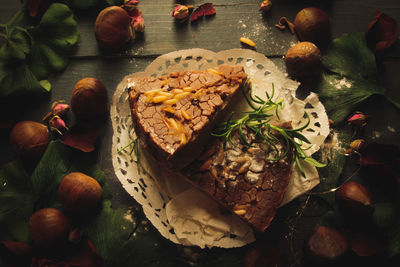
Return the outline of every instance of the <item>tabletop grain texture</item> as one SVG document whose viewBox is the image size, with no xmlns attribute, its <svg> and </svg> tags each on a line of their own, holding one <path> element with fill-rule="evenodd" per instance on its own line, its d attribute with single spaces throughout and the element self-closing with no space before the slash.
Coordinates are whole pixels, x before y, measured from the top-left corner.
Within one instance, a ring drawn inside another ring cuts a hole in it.
<svg viewBox="0 0 400 267">
<path fill-rule="evenodd" d="M 70 63 L 64 72 L 48 77 L 53 87 L 50 97 L 40 98 L 18 112 L 18 120 L 24 119 L 39 120 L 48 110 L 53 101 L 63 99 L 69 101 L 74 84 L 83 77 L 97 77 L 106 85 L 110 99 L 118 83 L 125 75 L 144 70 L 147 65 L 158 56 L 176 50 L 192 48 L 202 48 L 217 51 L 242 47 L 238 39 L 243 36 L 252 39 L 256 44 L 256 51 L 270 57 L 281 70 L 285 70 L 282 57 L 290 47 L 299 40 L 287 30 L 281 31 L 274 27 L 280 17 L 284 16 L 293 21 L 297 12 L 308 6 L 320 7 L 330 15 L 332 23 L 332 37 L 335 38 L 344 33 L 355 32 L 364 32 L 375 11 L 380 10 L 391 16 L 400 24 L 400 0 L 274 0 L 272 10 L 266 15 L 258 11 L 260 0 L 249 0 L 178 1 L 168 0 L 141 0 L 139 6 L 143 13 L 146 27 L 143 36 L 136 43 L 131 43 L 121 51 L 109 52 L 100 49 L 94 37 L 94 23 L 98 10 L 75 11 L 80 31 L 80 38 L 77 48 L 70 56 Z M 298 210 L 304 204 L 305 196 L 279 210 L 277 217 L 264 237 L 275 241 L 290 266 L 301 266 L 302 247 L 305 239 L 327 207 L 323 202 L 317 199 L 311 200 L 300 220 Z M 385 131 L 387 124 L 379 123 L 383 115 L 387 123 L 399 130 L 399 112 L 379 97 L 366 103 L 371 113 L 376 114 L 372 119 L 372 126 L 367 126 L 365 136 L 379 141 L 400 143 L 399 134 Z M 100 165 L 107 175 L 107 180 L 113 193 L 113 205 L 129 207 L 137 204 L 123 189 L 114 174 L 110 157 L 112 129 L 109 121 L 98 149 L 98 157 Z M 212 2 L 217 12 L 215 16 L 204 18 L 194 23 L 187 22 L 179 23 L 171 17 L 170 12 L 177 2 L 198 5 L 206 2 Z M 400 99 L 398 87 L 400 83 L 398 72 L 400 65 L 400 49 L 398 42 L 391 51 L 391 58 L 385 66 L 385 86 L 393 91 L 393 97 Z M 20 7 L 20 1 L 10 0 L 0 0 L 0 23 L 6 23 Z M 7 141 L 1 140 L 0 163 L 2 164 L 11 160 L 13 155 Z M 287 236 L 293 221 L 297 221 L 292 244 L 288 241 L 291 237 Z M 385 133 L 377 138 L 374 131 L 379 131 Z M 292 245 L 297 252 L 293 254 Z"/>
</svg>

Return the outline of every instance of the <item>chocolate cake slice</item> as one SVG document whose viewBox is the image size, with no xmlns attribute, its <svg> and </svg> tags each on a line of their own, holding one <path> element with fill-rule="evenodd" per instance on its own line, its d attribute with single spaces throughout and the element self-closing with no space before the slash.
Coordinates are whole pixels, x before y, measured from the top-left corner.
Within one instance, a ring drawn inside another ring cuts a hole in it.
<svg viewBox="0 0 400 267">
<path fill-rule="evenodd" d="M 257 140 L 253 133 L 248 133 L 243 129 L 248 141 L 251 146 L 244 145 L 241 141 L 238 132 L 234 133 L 232 137 L 233 143 L 228 142 L 224 144 L 221 140 L 217 139 L 207 147 L 198 159 L 182 171 L 185 176 L 197 187 L 212 197 L 223 206 L 240 216 L 245 221 L 254 227 L 257 231 L 263 231 L 267 228 L 274 217 L 277 210 L 284 196 L 291 174 L 291 165 L 293 153 L 291 151 L 283 158 L 277 161 L 276 159 L 280 153 L 286 150 L 286 142 L 279 140 L 274 149 L 271 145 L 262 140 Z"/>
<path fill-rule="evenodd" d="M 166 76 L 156 78 L 152 77 L 141 77 L 128 80 L 129 98 L 134 127 L 141 144 L 156 160 L 168 168 L 178 170 L 185 166 L 199 156 L 205 144 L 211 137 L 210 133 L 216 123 L 222 119 L 242 95 L 240 86 L 244 86 L 247 76 L 242 66 L 234 66 L 223 65 L 204 71 L 188 71 L 171 73 Z"/>
</svg>

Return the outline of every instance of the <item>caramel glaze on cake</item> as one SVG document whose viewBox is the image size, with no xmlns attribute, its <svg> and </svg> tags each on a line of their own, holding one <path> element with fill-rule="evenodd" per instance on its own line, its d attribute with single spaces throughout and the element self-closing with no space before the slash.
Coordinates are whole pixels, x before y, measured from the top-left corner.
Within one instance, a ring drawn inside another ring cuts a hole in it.
<svg viewBox="0 0 400 267">
<path fill-rule="evenodd" d="M 232 135 L 233 144 L 228 142 L 224 144 L 221 140 L 217 139 L 207 147 L 198 159 L 182 171 L 187 178 L 197 187 L 213 198 L 223 206 L 240 216 L 245 221 L 259 231 L 264 231 L 269 225 L 275 215 L 276 211 L 282 200 L 291 175 L 291 165 L 293 153 L 289 150 L 287 156 L 277 161 L 276 160 L 278 152 L 263 140 L 259 140 L 251 133 L 244 128 L 247 140 L 251 145 L 250 147 L 242 144 L 237 132 Z M 276 146 L 279 152 L 285 151 L 286 145 L 283 139 Z"/>
<path fill-rule="evenodd" d="M 175 72 L 163 77 L 141 77 L 129 79 L 128 83 L 129 99 L 134 127 L 137 135 L 142 146 L 159 162 L 170 169 L 179 170 L 199 156 L 204 146 L 211 137 L 210 133 L 213 128 L 227 113 L 242 95 L 240 87 L 248 78 L 242 66 L 234 66 L 222 65 L 205 71 L 193 71 Z"/>
</svg>

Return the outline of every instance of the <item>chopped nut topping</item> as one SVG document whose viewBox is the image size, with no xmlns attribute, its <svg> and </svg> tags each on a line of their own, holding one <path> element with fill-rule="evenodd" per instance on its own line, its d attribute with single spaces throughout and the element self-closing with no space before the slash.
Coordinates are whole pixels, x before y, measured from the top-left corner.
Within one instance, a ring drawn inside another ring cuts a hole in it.
<svg viewBox="0 0 400 267">
<path fill-rule="evenodd" d="M 235 213 L 240 216 L 246 214 L 246 210 L 242 209 L 238 210 L 234 210 Z"/>
<path fill-rule="evenodd" d="M 152 98 L 152 102 L 155 103 L 160 103 L 168 99 L 168 98 L 167 96 L 159 95 L 157 96 L 155 96 Z"/>
<path fill-rule="evenodd" d="M 184 118 L 184 119 L 189 120 L 190 120 L 190 116 L 189 115 L 185 110 L 181 110 L 181 113 Z"/>
</svg>

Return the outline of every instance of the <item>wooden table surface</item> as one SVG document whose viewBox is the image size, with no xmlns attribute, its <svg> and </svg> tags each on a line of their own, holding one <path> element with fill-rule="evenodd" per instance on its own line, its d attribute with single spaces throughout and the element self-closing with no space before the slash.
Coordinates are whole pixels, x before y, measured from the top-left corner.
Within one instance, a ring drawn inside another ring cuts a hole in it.
<svg viewBox="0 0 400 267">
<path fill-rule="evenodd" d="M 271 11 L 265 15 L 258 11 L 260 0 L 212 0 L 217 12 L 215 16 L 203 19 L 193 24 L 176 22 L 169 13 L 177 2 L 198 5 L 208 1 L 141 0 L 139 7 L 142 11 L 146 26 L 143 38 L 131 44 L 124 50 L 113 53 L 102 51 L 98 46 L 93 33 L 94 23 L 98 10 L 74 11 L 79 25 L 80 39 L 76 50 L 70 57 L 70 63 L 64 72 L 48 77 L 53 87 L 50 97 L 35 99 L 33 103 L 28 103 L 17 111 L 17 120 L 29 119 L 38 121 L 48 110 L 53 101 L 63 99 L 69 101 L 74 84 L 83 77 L 96 77 L 104 83 L 111 98 L 117 84 L 125 75 L 144 70 L 146 66 L 158 56 L 176 50 L 192 48 L 202 48 L 217 51 L 241 47 L 239 38 L 243 36 L 250 38 L 257 44 L 256 51 L 266 55 L 282 70 L 285 71 L 283 56 L 290 47 L 298 41 L 297 37 L 288 31 L 281 31 L 274 27 L 280 17 L 285 16 L 290 20 L 294 19 L 296 13 L 306 6 L 320 7 L 330 15 L 332 24 L 332 37 L 335 38 L 344 33 L 357 32 L 364 32 L 375 11 L 380 10 L 391 16 L 400 24 L 400 0 L 275 0 Z M 302 260 L 302 249 L 304 241 L 327 208 L 323 201 L 312 197 L 303 213 L 299 215 L 299 209 L 305 204 L 305 197 L 301 197 L 281 209 L 272 225 L 262 237 L 278 248 L 289 266 L 306 266 Z M 380 98 L 375 98 L 359 108 L 366 109 L 373 115 L 370 123 L 365 130 L 365 137 L 380 142 L 400 144 L 399 131 L 391 132 L 386 129 L 389 124 L 395 129 L 400 129 L 399 118 L 400 112 Z M 112 129 L 109 121 L 106 132 L 99 145 L 99 163 L 107 175 L 107 180 L 113 193 L 113 203 L 115 207 L 122 206 L 127 207 L 138 205 L 123 189 L 114 173 L 110 156 Z M 391 58 L 386 62 L 384 75 L 386 87 L 393 92 L 394 97 L 400 100 L 399 92 L 400 78 L 398 72 L 400 65 L 400 46 L 397 42 L 390 52 Z M 0 0 L 0 23 L 6 23 L 21 6 L 20 1 Z M 0 164 L 10 161 L 14 156 L 6 139 L 2 138 L 0 142 Z M 182 253 L 182 247 L 170 245 L 177 254 Z M 191 248 L 192 252 L 203 254 L 209 252 Z M 375 132 L 381 133 L 378 137 Z"/>
</svg>

